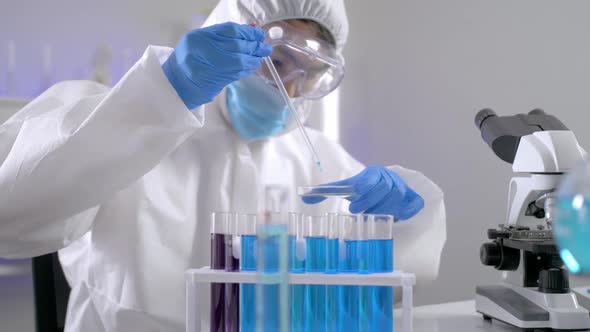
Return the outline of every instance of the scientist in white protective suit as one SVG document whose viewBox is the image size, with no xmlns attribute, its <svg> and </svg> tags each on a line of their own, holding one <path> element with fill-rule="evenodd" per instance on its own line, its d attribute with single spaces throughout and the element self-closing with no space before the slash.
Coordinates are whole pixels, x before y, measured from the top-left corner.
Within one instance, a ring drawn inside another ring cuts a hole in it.
<svg viewBox="0 0 590 332">
<path fill-rule="evenodd" d="M 345 71 L 341 54 L 349 28 L 342 0 L 222 0 L 202 28 L 187 33 L 174 49 L 151 46 L 113 89 L 93 82 L 62 82 L 50 88 L 0 127 L 0 257 L 30 257 L 57 251 L 72 289 L 67 315 L 66 331 L 183 331 L 185 316 L 184 270 L 209 265 L 209 226 L 212 211 L 256 212 L 261 198 L 257 193 L 267 185 L 280 185 L 286 188 L 337 181 L 354 187 L 355 199 L 322 201 L 290 197 L 287 208 L 305 213 L 340 212 L 392 214 L 396 217 L 394 254 L 396 268 L 416 273 L 419 285 L 436 277 L 446 234 L 443 192 L 421 173 L 399 167 L 363 166 L 338 145 L 310 128 L 309 135 L 323 162 L 323 172 L 315 166 L 303 140 L 263 65 L 262 58 L 270 55 L 301 115 L 306 116 L 310 100 L 321 98 L 337 87 Z"/>
</svg>

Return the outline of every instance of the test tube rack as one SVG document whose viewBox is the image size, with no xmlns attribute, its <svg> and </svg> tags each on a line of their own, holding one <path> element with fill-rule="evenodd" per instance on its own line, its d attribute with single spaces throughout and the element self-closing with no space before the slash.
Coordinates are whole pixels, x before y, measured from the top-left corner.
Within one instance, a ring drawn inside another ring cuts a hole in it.
<svg viewBox="0 0 590 332">
<path fill-rule="evenodd" d="M 402 332 L 413 332 L 413 287 L 415 283 L 415 274 L 396 271 L 390 273 L 354 274 L 341 273 L 337 274 L 311 273 L 289 273 L 289 284 L 306 285 L 339 285 L 362 286 L 390 286 L 402 289 Z M 256 271 L 227 272 L 220 270 L 214 270 L 207 267 L 197 269 L 190 269 L 185 272 L 186 288 L 186 332 L 206 332 L 208 329 L 202 329 L 202 311 L 200 300 L 203 287 L 212 283 L 257 284 L 261 283 Z"/>
</svg>

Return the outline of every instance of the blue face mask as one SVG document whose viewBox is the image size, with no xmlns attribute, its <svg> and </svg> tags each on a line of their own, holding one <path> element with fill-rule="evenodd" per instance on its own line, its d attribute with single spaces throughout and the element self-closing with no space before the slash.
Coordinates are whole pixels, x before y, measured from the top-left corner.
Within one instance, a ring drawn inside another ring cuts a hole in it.
<svg viewBox="0 0 590 332">
<path fill-rule="evenodd" d="M 250 141 L 255 141 L 279 134 L 287 128 L 292 119 L 288 107 L 283 100 L 278 90 L 264 82 L 261 78 L 255 74 L 230 84 L 227 88 L 227 111 L 234 130 L 243 138 Z M 301 102 L 301 100 L 294 99 L 293 103 L 296 108 Z"/>
</svg>

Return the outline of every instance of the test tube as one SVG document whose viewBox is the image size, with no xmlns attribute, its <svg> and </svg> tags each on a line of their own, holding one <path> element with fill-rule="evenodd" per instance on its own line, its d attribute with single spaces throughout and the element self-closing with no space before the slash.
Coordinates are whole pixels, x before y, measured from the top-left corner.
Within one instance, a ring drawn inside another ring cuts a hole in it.
<svg viewBox="0 0 590 332">
<path fill-rule="evenodd" d="M 307 216 L 305 219 L 306 254 L 305 271 L 308 273 L 323 273 L 326 271 L 327 227 L 326 216 Z M 316 331 L 321 332 L 326 330 L 326 285 L 305 285 L 304 314 L 304 325 L 305 331 Z"/>
<path fill-rule="evenodd" d="M 288 217 L 289 221 L 289 254 L 290 260 L 289 265 L 291 273 L 305 273 L 306 244 L 303 231 L 303 215 L 296 213 L 289 213 Z M 303 318 L 304 306 L 304 299 L 305 285 L 289 285 L 291 306 L 290 315 L 290 331 L 296 332 L 303 331 L 304 322 Z"/>
<path fill-rule="evenodd" d="M 327 223 L 327 246 L 326 269 L 326 273 L 331 274 L 337 274 L 339 265 L 339 234 L 340 229 L 339 225 L 338 214 L 334 213 L 328 213 L 325 215 Z M 338 331 L 339 299 L 339 286 L 327 286 L 326 307 L 326 331 Z"/>
<path fill-rule="evenodd" d="M 362 239 L 361 232 L 362 223 L 359 223 L 359 216 L 355 215 L 338 215 L 340 229 L 339 232 L 339 273 L 359 273 L 359 243 Z M 359 312 L 359 306 L 360 286 L 339 286 L 339 302 L 338 331 L 342 331 L 359 332 L 360 321 Z"/>
<path fill-rule="evenodd" d="M 256 331 L 287 331 L 289 327 L 289 304 L 288 269 L 289 265 L 288 230 L 287 224 L 279 213 L 266 212 L 258 216 L 256 248 L 257 254 L 257 269 L 258 283 L 256 289 Z"/>
<path fill-rule="evenodd" d="M 225 270 L 225 261 L 226 257 L 225 252 L 225 237 L 228 231 L 228 223 L 233 217 L 233 213 L 224 212 L 212 213 L 210 237 L 211 245 L 211 268 L 217 270 Z M 211 332 L 225 332 L 225 284 L 221 283 L 211 283 L 211 301 L 210 324 L 210 328 Z"/>
<path fill-rule="evenodd" d="M 393 256 L 393 231 L 394 217 L 390 215 L 370 215 L 368 227 L 369 249 L 369 271 L 372 273 L 380 273 L 393 272 L 394 257 Z M 370 311 L 372 315 L 370 331 L 393 331 L 393 310 L 394 292 L 393 287 L 381 286 L 375 286 L 371 288 L 371 299 L 372 299 Z"/>
<path fill-rule="evenodd" d="M 225 242 L 225 271 L 230 272 L 239 272 L 240 244 L 240 240 L 237 220 L 238 216 L 237 214 L 232 214 L 227 221 L 227 231 L 224 238 Z M 225 328 L 225 332 L 239 332 L 239 284 L 235 283 L 227 283 L 225 286 L 225 303 L 224 308 Z"/>
<path fill-rule="evenodd" d="M 364 274 L 368 274 L 372 273 L 369 266 L 370 255 L 369 250 L 368 231 L 370 216 L 368 215 L 359 214 L 357 217 L 357 228 L 359 237 L 358 246 L 358 255 L 359 273 Z M 359 289 L 359 331 L 370 331 L 371 327 L 372 311 L 372 306 L 371 299 L 373 286 L 361 286 Z"/>
<path fill-rule="evenodd" d="M 240 271 L 256 271 L 256 236 L 257 218 L 256 214 L 239 214 L 238 221 L 241 237 L 241 248 Z M 252 332 L 256 331 L 256 288 L 255 284 L 241 284 L 240 302 L 241 300 L 240 310 L 241 332 Z"/>
</svg>

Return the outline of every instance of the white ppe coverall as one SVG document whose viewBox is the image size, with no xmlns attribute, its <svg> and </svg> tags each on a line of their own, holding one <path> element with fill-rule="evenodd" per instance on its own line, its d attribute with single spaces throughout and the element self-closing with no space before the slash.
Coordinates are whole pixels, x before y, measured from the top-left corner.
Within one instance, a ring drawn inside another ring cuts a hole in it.
<svg viewBox="0 0 590 332">
<path fill-rule="evenodd" d="M 53 86 L 0 126 L 0 256 L 10 258 L 34 256 L 57 251 L 72 290 L 68 307 L 66 331 L 183 331 L 185 316 L 185 270 L 209 265 L 209 229 L 211 213 L 216 211 L 257 212 L 261 188 L 268 184 L 280 185 L 293 190 L 298 186 L 330 182 L 353 176 L 364 168 L 341 147 L 318 132 L 310 130 L 310 137 L 323 161 L 323 173 L 315 167 L 299 131 L 295 131 L 250 144 L 239 137 L 223 117 L 225 94 L 221 94 L 211 103 L 194 110 L 187 109 L 163 73 L 161 66 L 173 50 L 169 48 L 149 46 L 141 58 L 113 89 L 88 81 L 64 82 Z M 436 277 L 442 248 L 446 238 L 445 213 L 442 190 L 420 173 L 393 165 L 394 170 L 425 200 L 425 208 L 414 217 L 395 225 L 394 259 L 396 268 L 416 273 L 419 284 Z M 253 19 L 262 22 L 299 17 L 313 19 L 325 25 L 334 35 L 338 45 L 343 46 L 347 33 L 347 21 L 342 1 L 328 0 L 285 1 L 275 0 L 222 0 L 206 24 L 230 21 L 247 24 Z M 294 195 L 290 196 L 288 209 L 305 213 L 346 212 L 345 200 L 328 200 L 315 206 L 306 206 Z"/>
</svg>

